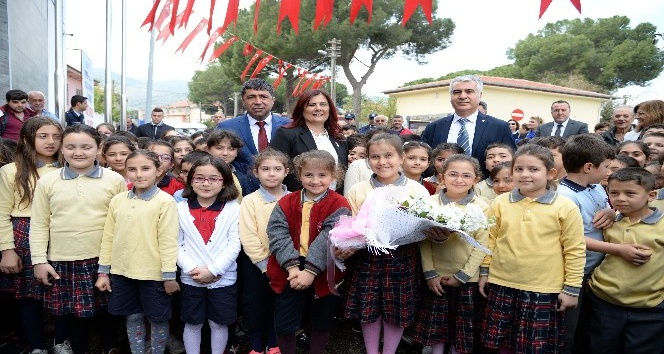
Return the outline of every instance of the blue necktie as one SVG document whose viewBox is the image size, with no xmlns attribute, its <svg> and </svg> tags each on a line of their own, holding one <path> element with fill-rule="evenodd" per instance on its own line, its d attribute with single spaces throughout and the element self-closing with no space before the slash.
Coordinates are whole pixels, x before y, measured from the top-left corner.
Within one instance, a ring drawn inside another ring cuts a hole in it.
<svg viewBox="0 0 664 354">
<path fill-rule="evenodd" d="M 465 154 L 470 155 L 471 155 L 471 147 L 469 141 L 469 137 L 468 132 L 466 128 L 466 124 L 468 120 L 464 118 L 462 118 L 457 121 L 461 124 L 461 126 L 457 140 L 457 145 L 458 145 L 464 150 Z"/>
</svg>

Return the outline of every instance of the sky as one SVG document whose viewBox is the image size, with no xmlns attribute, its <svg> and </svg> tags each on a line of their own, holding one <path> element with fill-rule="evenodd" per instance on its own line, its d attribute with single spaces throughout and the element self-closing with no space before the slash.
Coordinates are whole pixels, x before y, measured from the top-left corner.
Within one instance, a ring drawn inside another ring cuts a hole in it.
<svg viewBox="0 0 664 354">
<path fill-rule="evenodd" d="M 658 28 L 658 32 L 664 32 L 664 0 L 638 0 L 639 5 L 623 0 L 582 0 L 582 14 L 578 12 L 569 0 L 554 0 L 542 18 L 538 20 L 540 0 L 438 0 L 437 16 L 450 18 L 456 23 L 451 47 L 426 57 L 428 64 L 424 65 L 398 57 L 381 61 L 363 89 L 363 93 L 378 97 L 382 91 L 397 88 L 406 82 L 425 77 L 437 78 L 450 72 L 467 69 L 485 70 L 510 63 L 505 52 L 530 33 L 535 33 L 547 23 L 560 20 L 590 17 L 595 19 L 620 15 L 628 16 L 631 20 L 631 28 L 642 22 L 650 22 Z M 72 35 L 65 38 L 67 49 L 83 49 L 90 58 L 94 67 L 103 68 L 105 64 L 105 0 L 66 0 L 65 5 L 65 32 Z M 184 53 L 173 53 L 191 30 L 209 10 L 210 0 L 197 0 L 189 24 L 189 29 L 176 31 L 176 35 L 164 43 L 160 41 L 155 45 L 154 68 L 154 78 L 161 80 L 175 79 L 189 81 L 195 70 L 203 70 L 206 63 L 200 64 L 198 59 L 207 40 L 206 32 L 201 32 Z M 147 27 L 139 27 L 152 7 L 152 0 L 132 0 L 127 2 L 127 76 L 138 79 L 147 79 L 147 73 L 150 36 Z M 664 73 L 645 87 L 630 87 L 619 90 L 615 96 L 627 96 L 627 104 L 634 104 L 649 99 L 664 99 Z M 119 73 L 121 56 L 121 1 L 113 1 L 112 56 L 112 70 Z M 216 1 L 213 30 L 223 22 L 227 1 Z M 350 67 L 356 77 L 362 76 L 366 68 L 357 61 Z M 358 53 L 359 62 L 369 62 L 369 53 Z M 338 81 L 349 86 L 340 67 Z M 253 0 L 240 0 L 241 8 L 252 4 Z M 180 10 L 186 6 L 187 0 L 180 0 Z M 664 40 L 659 39 L 658 47 L 664 48 Z"/>
</svg>

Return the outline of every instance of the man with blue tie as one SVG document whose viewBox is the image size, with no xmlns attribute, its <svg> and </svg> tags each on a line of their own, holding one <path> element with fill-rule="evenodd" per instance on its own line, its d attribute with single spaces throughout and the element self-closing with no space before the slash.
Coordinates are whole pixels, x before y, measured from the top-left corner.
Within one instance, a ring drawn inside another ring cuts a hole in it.
<svg viewBox="0 0 664 354">
<path fill-rule="evenodd" d="M 225 120 L 217 125 L 217 129 L 221 129 L 233 131 L 243 139 L 244 145 L 240 150 L 237 157 L 232 163 L 235 168 L 246 175 L 251 176 L 251 166 L 253 162 L 253 157 L 268 146 L 271 139 L 279 128 L 291 121 L 271 111 L 275 101 L 273 86 L 264 80 L 259 78 L 255 78 L 244 82 L 241 92 L 243 106 L 248 111 L 244 114 L 235 118 Z"/>
<path fill-rule="evenodd" d="M 478 159 L 482 167 L 482 171 L 487 177 L 489 172 L 485 166 L 485 151 L 487 146 L 492 143 L 500 142 L 516 148 L 507 122 L 482 113 L 478 111 L 483 88 L 483 84 L 479 77 L 472 75 L 465 75 L 452 79 L 449 88 L 451 97 L 450 101 L 456 113 L 429 123 L 422 134 L 422 140 L 434 147 L 441 143 L 456 143 L 464 149 L 465 153 Z"/>
</svg>

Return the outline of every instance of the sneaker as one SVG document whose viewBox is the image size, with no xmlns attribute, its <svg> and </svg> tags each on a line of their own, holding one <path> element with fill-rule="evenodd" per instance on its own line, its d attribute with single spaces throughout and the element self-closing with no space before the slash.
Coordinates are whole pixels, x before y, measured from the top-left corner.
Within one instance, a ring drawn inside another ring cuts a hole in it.
<svg viewBox="0 0 664 354">
<path fill-rule="evenodd" d="M 63 343 L 59 344 L 54 344 L 54 345 L 52 349 L 54 354 L 73 354 L 73 351 L 70 344 L 68 340 L 65 340 Z"/>
<path fill-rule="evenodd" d="M 182 340 L 176 337 L 171 335 L 168 340 L 166 348 L 167 348 L 170 354 L 180 354 L 185 353 L 185 349 L 184 344 Z"/>
<path fill-rule="evenodd" d="M 266 354 L 281 354 L 280 348 L 278 347 L 272 347 L 274 348 L 269 348 Z"/>
<path fill-rule="evenodd" d="M 302 331 L 298 334 L 296 334 L 296 341 L 298 345 L 305 347 L 309 345 L 310 340 L 308 336 L 304 331 L 305 330 L 300 330 Z"/>
<path fill-rule="evenodd" d="M 31 354 L 48 354 L 48 350 L 44 349 L 34 349 L 34 350 L 29 353 Z"/>
</svg>

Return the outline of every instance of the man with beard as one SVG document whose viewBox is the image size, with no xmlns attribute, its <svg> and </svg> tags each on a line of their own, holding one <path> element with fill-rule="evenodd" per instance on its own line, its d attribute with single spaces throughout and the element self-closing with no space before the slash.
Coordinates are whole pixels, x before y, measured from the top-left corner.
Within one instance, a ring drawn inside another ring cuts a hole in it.
<svg viewBox="0 0 664 354">
<path fill-rule="evenodd" d="M 27 107 L 28 105 L 27 101 L 28 95 L 24 91 L 18 90 L 9 90 L 6 94 L 6 104 L 0 107 L 0 111 L 2 115 L 0 118 L 0 137 L 12 140 L 17 141 L 19 137 L 19 133 L 22 127 L 24 122 L 36 115 L 36 113 Z"/>
</svg>

